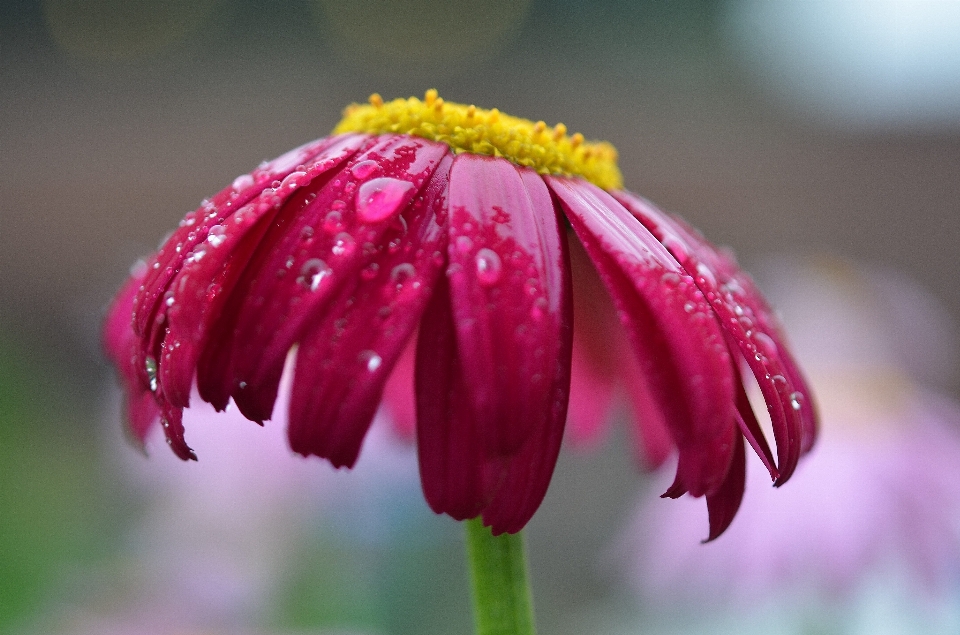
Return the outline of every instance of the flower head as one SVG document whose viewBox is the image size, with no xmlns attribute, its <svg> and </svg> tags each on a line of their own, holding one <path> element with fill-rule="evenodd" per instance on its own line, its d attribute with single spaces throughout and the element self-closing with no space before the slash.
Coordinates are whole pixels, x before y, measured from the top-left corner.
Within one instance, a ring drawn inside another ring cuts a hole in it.
<svg viewBox="0 0 960 635">
<path fill-rule="evenodd" d="M 184 439 L 182 416 L 195 382 L 200 397 L 222 411 L 231 399 L 246 418 L 259 423 L 271 418 L 286 357 L 296 351 L 287 430 L 294 451 L 326 458 L 336 466 L 353 466 L 390 374 L 415 334 L 416 437 L 424 493 L 433 510 L 462 520 L 480 515 L 495 533 L 520 531 L 543 500 L 557 458 L 567 415 L 574 341 L 572 276 L 567 223 L 596 269 L 615 307 L 627 341 L 604 344 L 631 350 L 640 367 L 634 392 L 645 435 L 666 440 L 680 454 L 677 475 L 666 496 L 707 496 L 712 539 L 731 522 L 744 490 L 744 438 L 761 457 L 777 485 L 787 480 L 815 436 L 815 416 L 805 383 L 787 351 L 770 310 L 730 256 L 715 249 L 690 227 L 621 188 L 615 150 L 607 143 L 587 143 L 581 135 L 469 106 L 446 103 L 430 90 L 425 97 L 350 106 L 334 134 L 296 149 L 244 175 L 189 215 L 121 291 L 108 316 L 105 340 L 127 390 L 128 417 L 134 436 L 141 439 L 158 414 L 175 454 L 195 458 Z M 777 446 L 775 460 L 748 402 L 741 374 L 749 368 L 764 394 Z"/>
</svg>

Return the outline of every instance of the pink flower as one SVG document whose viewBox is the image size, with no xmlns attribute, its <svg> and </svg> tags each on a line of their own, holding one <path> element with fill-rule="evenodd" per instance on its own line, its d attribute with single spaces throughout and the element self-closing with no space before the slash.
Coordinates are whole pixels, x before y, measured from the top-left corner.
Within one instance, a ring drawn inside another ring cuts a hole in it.
<svg viewBox="0 0 960 635">
<path fill-rule="evenodd" d="M 680 455 L 676 478 L 666 496 L 705 496 L 710 513 L 710 538 L 720 534 L 735 514 L 744 488 L 744 438 L 762 458 L 777 485 L 786 481 L 815 436 L 815 417 L 808 391 L 766 304 L 736 264 L 686 225 L 621 187 L 613 148 L 555 128 L 440 100 L 432 90 L 425 98 L 349 107 L 335 135 L 300 147 L 240 178 L 190 214 L 121 291 L 108 316 L 105 345 L 126 386 L 130 427 L 140 440 L 158 414 L 176 455 L 195 458 L 184 439 L 182 416 L 195 382 L 200 397 L 222 411 L 231 399 L 249 420 L 260 422 L 271 418 L 286 357 L 297 351 L 289 412 L 289 440 L 296 453 L 324 457 L 337 467 L 353 465 L 392 371 L 416 333 L 415 361 L 401 384 L 413 376 L 420 471 L 426 499 L 434 510 L 462 520 L 480 515 L 495 533 L 519 531 L 537 510 L 549 483 L 564 433 L 572 367 L 590 363 L 589 314 L 575 332 L 568 222 L 611 297 L 627 341 L 611 345 L 632 352 L 638 368 L 633 395 L 644 435 L 667 441 Z M 775 461 L 746 399 L 741 371 L 748 368 L 759 383 L 772 419 L 778 454 Z M 574 394 L 574 411 L 586 410 Z"/>
</svg>

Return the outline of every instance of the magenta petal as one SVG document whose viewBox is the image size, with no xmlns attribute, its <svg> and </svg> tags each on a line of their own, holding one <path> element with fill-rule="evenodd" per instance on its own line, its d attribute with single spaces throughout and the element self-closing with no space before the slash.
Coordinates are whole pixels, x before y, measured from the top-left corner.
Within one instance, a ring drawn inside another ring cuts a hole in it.
<svg viewBox="0 0 960 635">
<path fill-rule="evenodd" d="M 236 286 L 243 293 L 234 314 L 238 316 L 229 336 L 220 346 L 230 346 L 229 368 L 217 369 L 232 382 L 231 394 L 243 414 L 255 422 L 270 418 L 286 355 L 311 325 L 320 321 L 345 284 L 354 284 L 358 277 L 376 275 L 377 260 L 403 230 L 399 223 L 400 213 L 408 207 L 449 150 L 446 145 L 396 134 L 376 137 L 317 191 L 316 197 L 299 205 L 288 204 L 281 210 L 248 267 L 248 276 Z"/>
<path fill-rule="evenodd" d="M 476 517 L 489 502 L 503 477 L 503 468 L 485 457 L 477 427 L 466 399 L 462 371 L 458 362 L 456 338 L 447 279 L 441 278 L 422 319 L 418 335 L 415 372 L 418 458 L 424 495 L 431 509 L 439 514 L 445 513 L 458 520 Z"/>
<path fill-rule="evenodd" d="M 182 420 L 183 409 L 178 407 L 173 406 L 161 398 L 160 400 L 160 410 L 162 427 L 168 444 L 171 448 L 176 456 L 183 460 L 198 460 L 192 449 L 186 444 L 184 436 L 184 428 Z"/>
<path fill-rule="evenodd" d="M 389 249 L 373 262 L 379 266 L 374 273 L 357 277 L 357 284 L 345 285 L 337 299 L 332 303 L 320 325 L 308 332 L 299 345 L 291 399 L 289 433 L 292 448 L 303 455 L 312 454 L 329 459 L 334 466 L 352 466 L 358 455 L 362 441 L 381 399 L 385 382 L 421 317 L 441 270 L 446 243 L 446 232 L 437 224 L 434 210 L 444 208 L 451 158 L 446 156 L 423 194 L 397 219 L 404 233 L 394 240 Z"/>
<path fill-rule="evenodd" d="M 729 473 L 718 491 L 712 494 L 707 494 L 706 498 L 708 510 L 709 524 L 709 534 L 706 542 L 712 541 L 721 535 L 729 526 L 736 514 L 741 503 L 745 487 L 746 468 L 745 453 L 743 439 L 737 434 L 733 441 L 735 451 L 731 464 Z"/>
<path fill-rule="evenodd" d="M 815 430 L 815 416 L 811 407 L 806 410 L 806 387 L 794 362 L 787 352 L 772 314 L 752 284 L 733 262 L 682 223 L 666 215 L 650 203 L 626 192 L 618 192 L 616 196 L 671 252 L 688 271 L 695 272 L 696 283 L 710 303 L 719 321 L 743 356 L 755 376 L 768 407 L 777 444 L 779 484 L 785 482 L 793 472 L 802 451 L 812 443 L 810 431 Z M 757 447 L 755 439 L 750 442 Z"/>
<path fill-rule="evenodd" d="M 579 341 L 575 333 L 571 366 L 570 396 L 568 410 L 567 435 L 575 446 L 588 446 L 601 438 L 606 428 L 606 422 L 610 418 L 615 389 L 612 375 L 598 369 L 584 350 L 588 345 Z"/>
<path fill-rule="evenodd" d="M 623 206 L 602 190 L 584 181 L 548 176 L 547 183 L 560 200 L 575 231 L 612 296 L 651 391 L 665 417 L 679 453 L 678 476 L 684 488 L 696 496 L 717 492 L 727 474 L 734 451 L 730 441 L 735 419 L 732 364 L 721 329 L 705 299 L 690 276 L 656 239 Z"/>
<path fill-rule="evenodd" d="M 552 200 L 540 174 L 497 158 L 462 153 L 455 158 L 450 176 L 448 274 L 458 350 L 467 393 L 488 456 L 508 456 L 517 453 L 530 436 L 539 434 L 543 427 L 553 425 L 552 421 L 558 365 L 569 367 L 569 359 L 561 361 L 561 351 L 569 349 L 571 312 L 569 296 L 569 268 Z M 569 378 L 567 370 L 564 391 L 568 391 Z"/>
<path fill-rule="evenodd" d="M 107 314 L 103 328 L 103 338 L 105 353 L 118 370 L 124 394 L 124 413 L 128 429 L 134 442 L 142 448 L 149 430 L 159 417 L 159 408 L 149 385 L 143 385 L 136 364 L 136 347 L 138 340 L 132 327 L 132 310 L 133 300 L 147 271 L 144 266 L 134 272 L 117 294 Z"/>
</svg>

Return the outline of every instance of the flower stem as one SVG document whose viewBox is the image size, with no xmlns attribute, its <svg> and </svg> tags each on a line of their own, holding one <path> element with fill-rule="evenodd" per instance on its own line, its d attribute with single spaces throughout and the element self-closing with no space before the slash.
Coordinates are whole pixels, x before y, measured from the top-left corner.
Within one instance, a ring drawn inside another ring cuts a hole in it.
<svg viewBox="0 0 960 635">
<path fill-rule="evenodd" d="M 475 629 L 476 635 L 535 635 L 531 594 L 527 576 L 527 566 L 522 533 L 493 536 L 489 528 L 483 526 L 481 518 L 464 521 L 473 595 Z"/>
</svg>

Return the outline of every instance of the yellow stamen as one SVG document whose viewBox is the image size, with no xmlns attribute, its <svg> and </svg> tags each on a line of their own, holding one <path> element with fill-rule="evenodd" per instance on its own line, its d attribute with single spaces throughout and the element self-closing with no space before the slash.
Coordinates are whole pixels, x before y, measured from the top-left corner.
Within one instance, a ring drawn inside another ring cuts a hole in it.
<svg viewBox="0 0 960 635">
<path fill-rule="evenodd" d="M 386 102 L 376 93 L 370 96 L 369 105 L 353 104 L 345 109 L 343 118 L 334 130 L 335 134 L 354 132 L 377 134 L 394 133 L 407 134 L 445 143 L 458 153 L 465 152 L 503 157 L 516 164 L 533 168 L 539 173 L 581 177 L 605 189 L 618 189 L 622 187 L 622 178 L 617 163 L 617 150 L 608 142 L 586 142 L 580 132 L 568 137 L 566 125 L 558 124 L 551 129 L 542 121 L 535 122 L 503 114 L 497 109 L 487 110 L 442 100 L 435 89 L 426 91 L 423 101 L 413 97 Z"/>
</svg>

